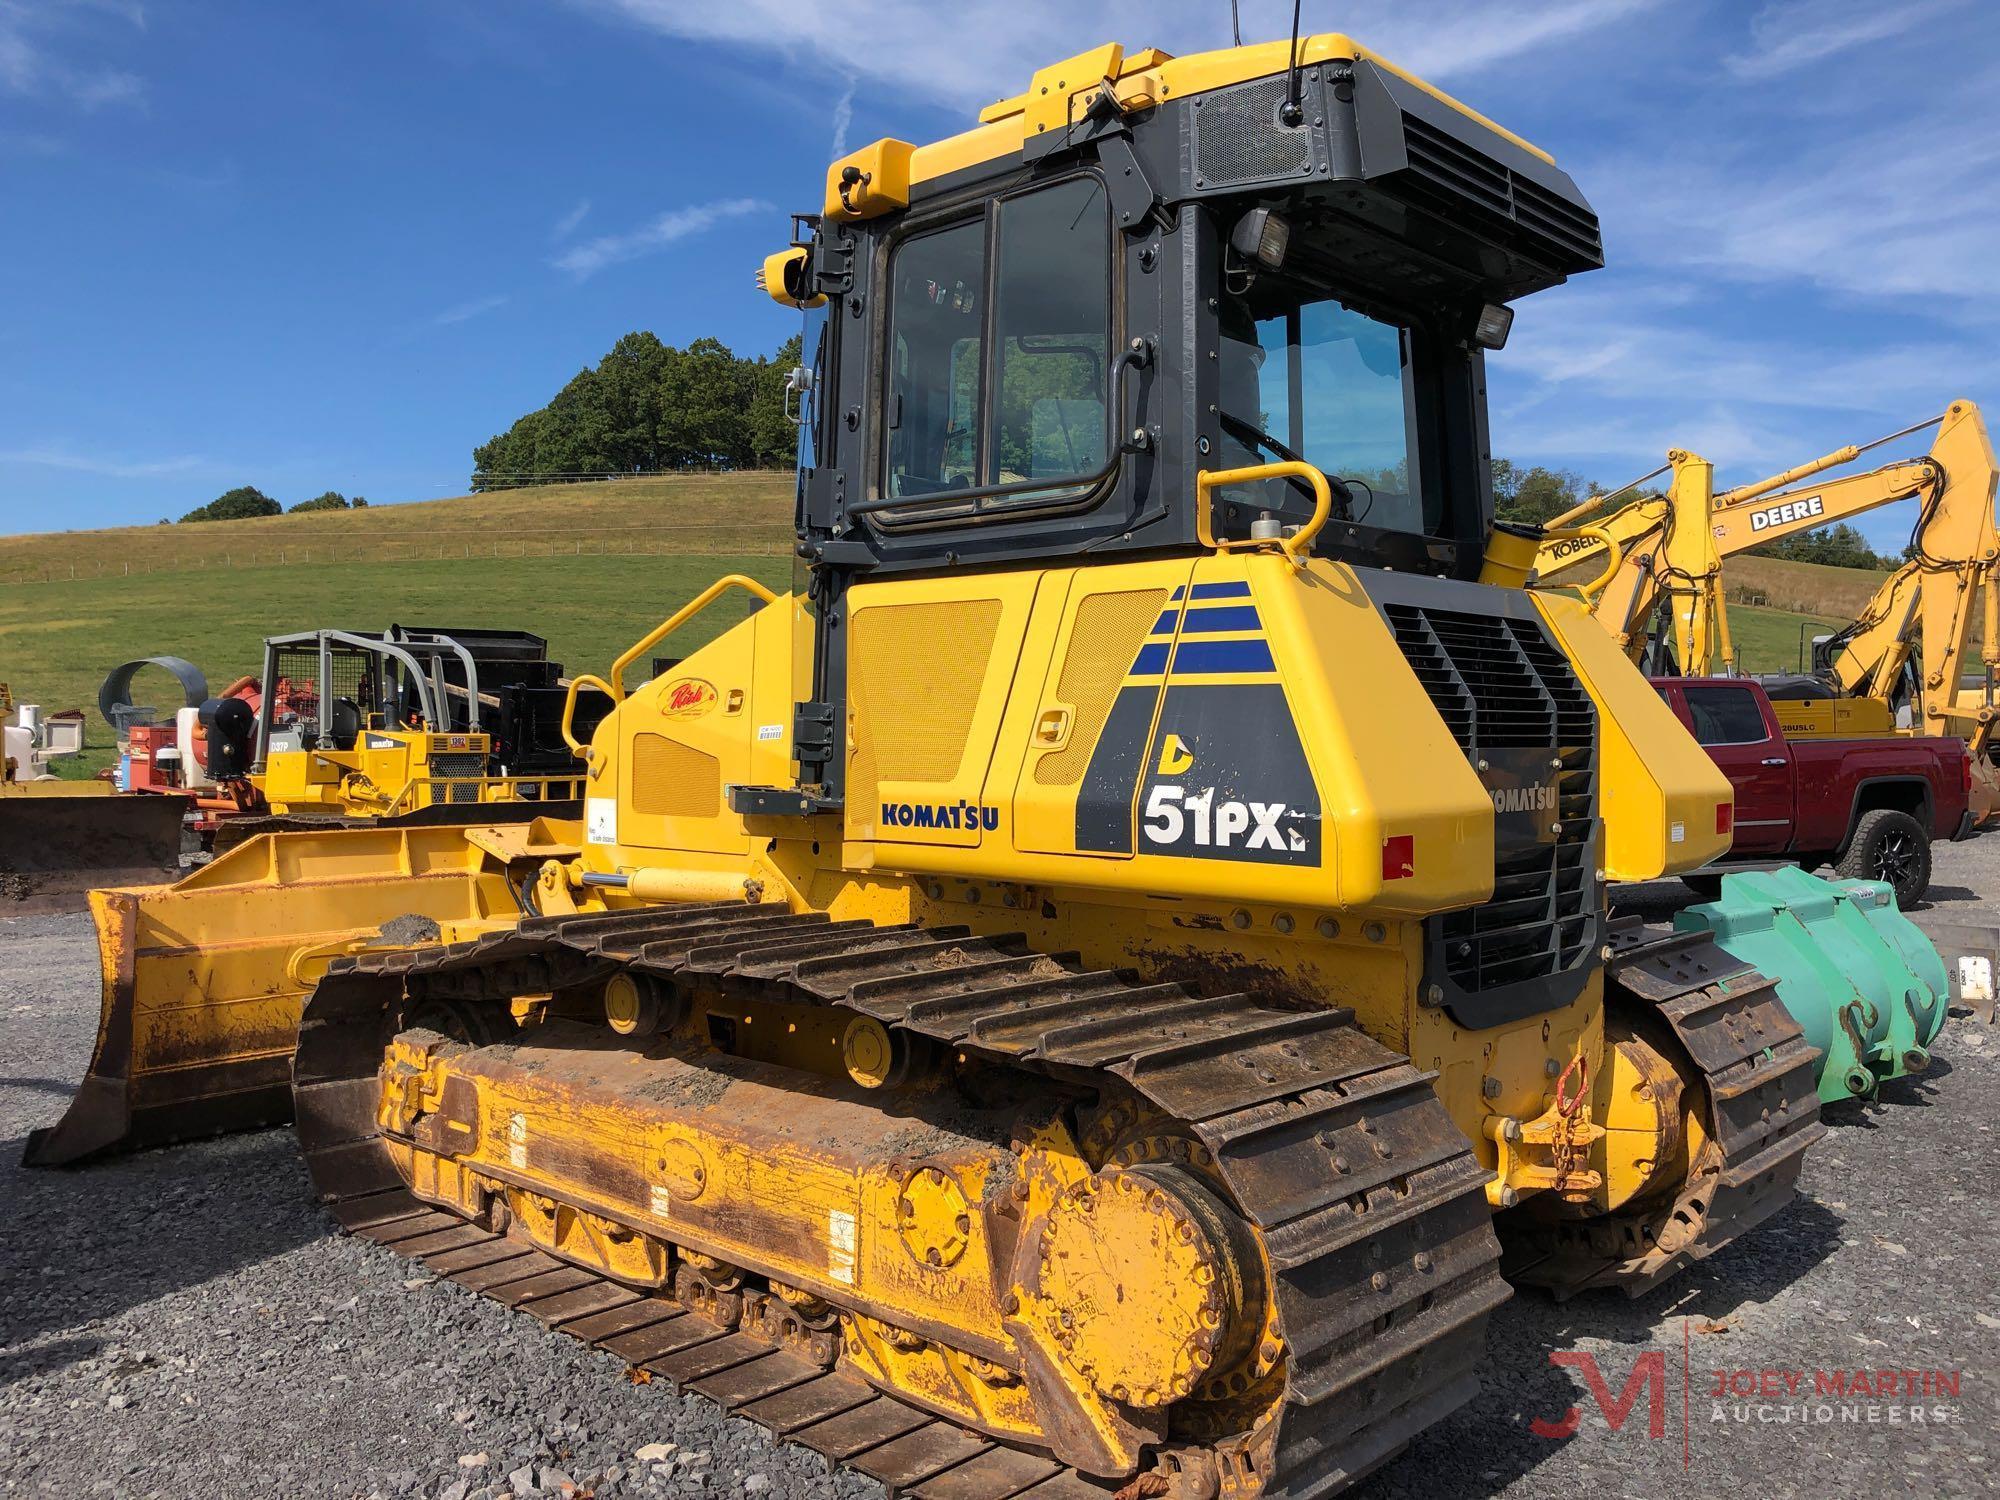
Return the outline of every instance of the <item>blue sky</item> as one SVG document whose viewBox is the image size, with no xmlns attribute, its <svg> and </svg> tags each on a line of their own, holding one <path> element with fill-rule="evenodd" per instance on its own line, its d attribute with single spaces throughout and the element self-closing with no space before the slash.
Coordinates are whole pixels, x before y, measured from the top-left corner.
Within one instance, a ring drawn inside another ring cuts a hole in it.
<svg viewBox="0 0 2000 1500">
<path fill-rule="evenodd" d="M 1187 52 L 1227 41 L 1227 0 L 814 0 L 343 0 L 338 6 L 243 0 L 0 0 L 0 532 L 153 521 L 249 482 L 289 504 L 331 487 L 389 502 L 460 492 L 473 448 L 636 327 L 675 343 L 712 333 L 744 353 L 773 349 L 797 323 L 751 288 L 756 260 L 783 241 L 787 211 L 813 208 L 835 146 L 891 134 L 921 141 L 963 128 L 980 102 L 1019 90 L 1036 66 L 1111 38 Z M 1963 394 L 2000 408 L 2000 8 L 1977 0 L 1434 0 L 1309 0 L 1307 28 L 1343 28 L 1543 145 L 1575 175 L 1602 215 L 1612 268 L 1526 302 L 1492 376 L 1495 451 L 1617 483 L 1652 468 L 1668 446 L 1693 446 L 1739 480 L 1908 424 Z M 1283 35 L 1289 5 L 1242 0 L 1246 38 Z M 1879 544 L 1900 546 L 1909 519 L 1885 514 L 1864 527 Z"/>
</svg>

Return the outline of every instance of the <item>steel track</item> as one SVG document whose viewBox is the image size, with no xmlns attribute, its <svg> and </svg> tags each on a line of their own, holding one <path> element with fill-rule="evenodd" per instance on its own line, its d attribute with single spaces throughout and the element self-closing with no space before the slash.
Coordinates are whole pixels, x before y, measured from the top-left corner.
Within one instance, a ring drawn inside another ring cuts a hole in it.
<svg viewBox="0 0 2000 1500">
<path fill-rule="evenodd" d="M 1151 985 L 1031 951 L 1019 935 L 979 938 L 962 928 L 886 927 L 731 904 L 534 920 L 470 943 L 338 959 L 306 1004 L 295 1072 L 295 1111 L 315 1188 L 343 1225 L 628 1362 L 919 1500 L 1054 1500 L 1101 1495 L 1119 1485 L 940 1418 L 850 1375 L 649 1291 L 632 1288 L 415 1200 L 376 1131 L 377 1067 L 407 1008 L 430 1000 L 489 1001 L 595 983 L 622 967 L 687 987 L 864 1013 L 893 1031 L 1031 1075 L 1140 1098 L 1208 1148 L 1235 1208 L 1258 1229 L 1272 1264 L 1287 1383 L 1277 1428 L 1224 1457 L 1235 1494 L 1295 1497 L 1330 1495 L 1359 1480 L 1476 1392 L 1487 1315 L 1506 1298 L 1479 1165 L 1422 1071 L 1362 1034 L 1347 1011 L 1282 1011 L 1245 996 L 1202 997 L 1180 984 Z"/>
</svg>

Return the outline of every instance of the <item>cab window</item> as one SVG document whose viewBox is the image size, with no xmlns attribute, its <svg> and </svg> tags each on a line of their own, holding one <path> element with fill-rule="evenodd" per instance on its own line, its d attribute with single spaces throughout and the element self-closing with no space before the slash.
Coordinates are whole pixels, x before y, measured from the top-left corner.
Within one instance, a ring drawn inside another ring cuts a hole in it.
<svg viewBox="0 0 2000 1500">
<path fill-rule="evenodd" d="M 1697 740 L 1702 746 L 1715 746 L 1760 743 L 1769 737 L 1763 716 L 1751 692 L 1744 688 L 1708 686 L 1698 687 L 1690 686 L 1682 689 Z"/>
<path fill-rule="evenodd" d="M 1110 226 L 1103 185 L 1095 177 L 1077 177 L 994 203 L 982 217 L 907 240 L 892 255 L 884 492 L 893 497 L 1080 479 L 1099 472 L 1108 458 L 1107 359 L 1110 341 Z"/>
<path fill-rule="evenodd" d="M 967 487 L 977 482 L 975 442 L 983 334 L 986 250 L 984 221 L 974 220 L 905 242 L 894 258 L 889 354 L 890 374 L 886 420 L 889 495 L 937 493 Z"/>
</svg>

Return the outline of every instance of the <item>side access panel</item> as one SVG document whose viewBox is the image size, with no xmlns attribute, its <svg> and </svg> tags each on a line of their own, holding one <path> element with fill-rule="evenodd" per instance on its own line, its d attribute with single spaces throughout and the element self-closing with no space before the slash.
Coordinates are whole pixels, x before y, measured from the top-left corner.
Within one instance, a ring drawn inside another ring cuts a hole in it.
<svg viewBox="0 0 2000 1500">
<path fill-rule="evenodd" d="M 1044 573 L 1030 572 L 902 580 L 854 586 L 850 591 L 847 644 L 848 703 L 845 837 L 852 843 L 905 847 L 978 848 L 1001 828 L 1003 809 L 982 799 L 988 772 Z M 898 855 L 900 863 L 915 869 L 923 862 Z"/>
<path fill-rule="evenodd" d="M 1180 607 L 1171 602 L 1183 595 L 1192 567 L 1185 559 L 1052 575 L 1043 592 L 1042 612 L 1060 615 L 1060 630 L 1046 668 L 1014 794 L 1014 847 L 1027 852 L 1129 856 L 1133 853 L 1137 791 L 1159 711 L 1167 654 L 1171 651 Z M 1023 663 L 1023 683 L 1031 681 L 1032 663 Z M 1065 579 L 1066 595 L 1057 588 L 1058 575 Z"/>
<path fill-rule="evenodd" d="M 592 782 L 589 826 L 593 843 L 617 843 L 629 848 L 745 855 L 751 842 L 740 817 L 728 807 L 726 786 L 751 781 L 754 728 L 751 699 L 759 657 L 758 626 L 768 606 L 685 658 L 671 672 L 638 688 L 606 723 L 618 727 L 616 792 Z"/>
</svg>

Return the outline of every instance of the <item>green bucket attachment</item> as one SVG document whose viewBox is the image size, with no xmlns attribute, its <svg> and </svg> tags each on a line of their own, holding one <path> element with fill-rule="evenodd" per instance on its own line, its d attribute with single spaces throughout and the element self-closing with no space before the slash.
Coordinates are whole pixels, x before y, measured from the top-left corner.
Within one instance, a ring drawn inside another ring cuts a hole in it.
<svg viewBox="0 0 2000 1500">
<path fill-rule="evenodd" d="M 1890 885 L 1868 881 L 1826 881 L 1794 868 L 1727 874 L 1718 899 L 1686 908 L 1675 916 L 1676 929 L 1709 931 L 1723 950 L 1774 978 L 1781 1000 L 1821 1054 L 1818 1090 L 1822 1102 L 1873 1096 L 1882 1081 L 1923 1071 L 1930 1065 L 1929 1047 L 1944 1024 L 1951 990 L 1945 965 L 1932 943 L 1898 908 Z"/>
</svg>

